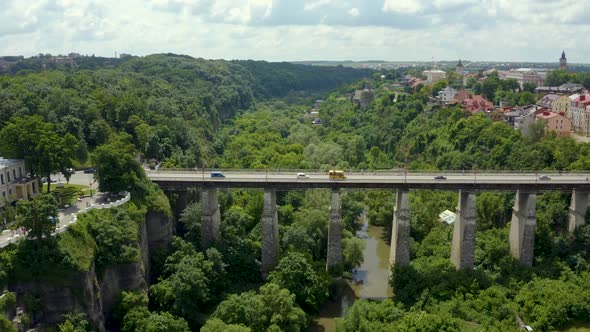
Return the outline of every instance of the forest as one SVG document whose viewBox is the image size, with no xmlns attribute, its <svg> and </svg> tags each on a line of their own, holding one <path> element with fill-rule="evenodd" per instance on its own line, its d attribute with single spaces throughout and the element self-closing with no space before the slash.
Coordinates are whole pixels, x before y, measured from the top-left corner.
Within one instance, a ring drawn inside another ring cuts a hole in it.
<svg viewBox="0 0 590 332">
<path fill-rule="evenodd" d="M 527 138 L 504 123 L 429 103 L 433 90 L 429 87 L 410 93 L 390 88 L 408 69 L 372 72 L 340 67 L 321 67 L 251 61 L 206 60 L 168 54 L 121 60 L 87 58 L 76 68 L 44 69 L 32 62 L 0 78 L 0 151 L 4 156 L 24 158 L 35 174 L 50 174 L 71 166 L 76 168 L 97 167 L 101 189 L 116 192 L 130 187 L 133 201 L 119 208 L 89 212 L 60 237 L 24 241 L 0 250 L 0 287 L 22 280 L 72 287 L 68 271 L 87 272 L 94 269 L 101 280 L 110 266 L 142 260 L 138 228 L 147 210 L 173 216 L 173 207 L 161 191 L 149 181 L 138 161 L 167 168 L 206 168 L 386 170 L 550 170 L 573 171 L 590 169 L 590 146 L 538 129 Z M 456 192 L 412 191 L 411 196 L 411 265 L 393 268 L 390 282 L 395 296 L 383 301 L 357 300 L 338 323 L 338 331 L 518 331 L 517 318 L 540 332 L 590 326 L 590 225 L 578 227 L 574 234 L 567 233 L 568 193 L 548 192 L 538 195 L 534 267 L 522 268 L 509 256 L 508 235 L 514 192 L 478 192 L 477 207 L 476 270 L 456 271 L 449 259 L 453 229 L 440 224 L 437 214 L 458 204 Z M 169 245 L 150 256 L 149 280 L 142 287 L 121 291 L 106 324 L 111 331 L 305 331 L 324 303 L 338 296 L 338 285 L 325 269 L 330 191 L 322 190 L 280 192 L 277 197 L 281 256 L 277 267 L 265 280 L 260 276 L 262 191 L 230 190 L 219 193 L 222 243 L 203 251 L 200 244 L 200 203 L 190 204 L 177 218 L 176 235 Z M 366 210 L 371 224 L 385 226 L 384 238 L 389 240 L 395 193 L 387 191 L 342 191 L 344 264 L 335 277 L 349 278 L 351 270 L 362 263 L 363 240 L 354 236 L 359 214 Z M 91 318 L 83 310 L 64 315 L 62 324 L 46 327 L 50 331 L 70 332 L 95 331 Z M 506 84 L 489 82 L 484 89 L 494 96 L 516 95 L 513 100 L 536 98 L 528 91 L 514 91 Z M 353 93 L 370 82 L 376 99 L 363 109 L 350 100 Z M 26 306 L 30 327 L 43 319 L 38 294 L 29 294 Z M 308 114 L 317 99 L 325 100 L 317 107 L 322 125 L 313 125 Z M 46 143 L 28 143 L 23 131 L 32 131 Z M 15 304 L 10 295 L 0 301 L 0 313 Z M 68 158 L 33 159 L 40 152 Z M 5 318 L 0 317 L 0 326 L 8 326 Z"/>
</svg>

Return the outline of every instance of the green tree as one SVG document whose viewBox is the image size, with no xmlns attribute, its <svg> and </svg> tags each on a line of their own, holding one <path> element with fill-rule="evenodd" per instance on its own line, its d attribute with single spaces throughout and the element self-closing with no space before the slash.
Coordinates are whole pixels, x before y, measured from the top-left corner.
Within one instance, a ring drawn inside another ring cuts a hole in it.
<svg viewBox="0 0 590 332">
<path fill-rule="evenodd" d="M 439 91 L 443 90 L 445 88 L 449 85 L 447 80 L 438 80 L 432 87 L 432 94 L 433 96 L 437 96 Z"/>
<path fill-rule="evenodd" d="M 525 82 L 522 87 L 522 91 L 533 93 L 536 87 L 537 86 L 533 83 L 529 82 Z"/>
<path fill-rule="evenodd" d="M 17 330 L 11 322 L 3 316 L 0 316 L 0 331 L 11 332 L 17 332 Z"/>
<path fill-rule="evenodd" d="M 99 182 L 99 190 L 105 192 L 118 192 L 128 190 L 146 177 L 140 165 L 135 161 L 134 156 L 135 150 L 133 146 L 130 142 L 130 136 L 126 134 L 121 134 L 111 138 L 107 144 L 99 146 L 95 151 L 93 155 L 93 162 L 96 167 L 97 171 L 95 176 Z"/>
<path fill-rule="evenodd" d="M 201 205 L 198 203 L 193 203 L 183 210 L 180 217 L 180 221 L 184 226 L 185 232 L 184 239 L 192 243 L 195 247 L 200 248 L 201 228 Z"/>
<path fill-rule="evenodd" d="M 0 132 L 0 152 L 6 157 L 24 159 L 27 166 L 33 175 L 41 175 L 50 178 L 50 174 L 71 167 L 74 155 L 77 148 L 77 141 L 75 137 L 68 133 L 61 137 L 55 132 L 53 124 L 44 122 L 40 116 L 23 116 L 14 118 L 13 121 L 8 123 Z M 48 186 L 48 193 L 51 187 Z"/>
<path fill-rule="evenodd" d="M 202 313 L 221 296 L 226 286 L 225 281 L 225 265 L 219 252 L 212 248 L 207 251 L 207 260 L 202 252 L 197 252 L 191 244 L 176 237 L 173 242 L 174 252 L 166 260 L 164 267 L 164 275 L 157 284 L 150 286 L 150 293 L 157 305 L 161 308 L 186 319 L 193 328 L 204 322 Z"/>
<path fill-rule="evenodd" d="M 295 296 L 288 291 L 273 283 L 268 283 L 261 287 L 258 294 L 252 291 L 230 296 L 227 300 L 221 302 L 212 316 L 212 319 L 218 319 L 227 324 L 238 325 L 234 328 L 238 331 L 243 330 L 237 327 L 241 325 L 250 328 L 254 331 L 302 331 L 307 325 L 305 313 L 296 305 Z M 211 329 L 213 324 L 220 325 L 218 322 L 207 323 Z"/>
<path fill-rule="evenodd" d="M 362 264 L 364 260 L 363 253 L 365 247 L 365 243 L 362 239 L 355 237 L 344 238 L 342 242 L 343 248 L 344 269 L 349 270 Z"/>
<path fill-rule="evenodd" d="M 86 315 L 83 313 L 72 313 L 64 315 L 65 323 L 59 324 L 58 329 L 59 327 L 59 332 L 84 332 L 89 331 L 89 325 L 86 319 Z"/>
<path fill-rule="evenodd" d="M 190 330 L 187 323 L 184 319 L 175 317 L 168 312 L 157 313 L 151 312 L 147 309 L 148 301 L 147 293 L 141 292 L 129 292 L 123 291 L 119 302 L 115 307 L 113 315 L 115 319 L 121 324 L 121 330 L 124 332 L 144 331 L 149 332 L 166 332 L 170 331 L 189 332 Z"/>
<path fill-rule="evenodd" d="M 268 277 L 269 282 L 275 283 L 282 288 L 285 288 L 295 295 L 297 302 L 303 307 L 318 311 L 319 305 L 323 303 L 327 297 L 327 287 L 329 282 L 327 276 L 316 272 L 306 256 L 297 252 L 290 252 L 282 258 L 274 271 L 272 271 Z"/>
<path fill-rule="evenodd" d="M 55 229 L 58 220 L 57 203 L 54 197 L 49 194 L 36 196 L 34 199 L 30 201 L 22 200 L 18 201 L 17 206 L 18 217 L 17 219 L 18 225 L 24 227 L 29 231 L 27 237 L 34 239 L 40 239 L 45 236 L 51 236 L 51 234 Z"/>
<path fill-rule="evenodd" d="M 251 332 L 250 328 L 241 325 L 231 324 L 226 324 L 221 320 L 217 318 L 212 318 L 207 320 L 206 324 L 201 328 L 200 332 L 216 332 L 220 331 L 229 332 Z"/>
<path fill-rule="evenodd" d="M 95 146 L 101 145 L 107 143 L 111 135 L 112 131 L 110 126 L 105 120 L 101 119 L 95 119 L 89 126 L 89 135 L 88 137 L 91 143 Z"/>
</svg>

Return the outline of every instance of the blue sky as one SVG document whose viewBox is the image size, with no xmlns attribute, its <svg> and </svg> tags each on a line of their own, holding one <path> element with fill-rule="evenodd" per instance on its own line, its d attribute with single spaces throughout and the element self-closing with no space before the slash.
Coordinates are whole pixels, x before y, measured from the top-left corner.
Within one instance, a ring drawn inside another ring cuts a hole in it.
<svg viewBox="0 0 590 332">
<path fill-rule="evenodd" d="M 501 61 L 556 61 L 564 48 L 570 62 L 590 63 L 590 1 L 585 0 L 101 0 L 1 0 L 3 8 L 0 14 L 0 54 L 28 56 L 42 52 L 56 54 L 74 52 L 114 57 L 115 52 L 141 55 L 165 52 L 181 53 L 204 58 L 284 60 L 367 60 L 374 59 L 394 61 L 417 60 L 452 60 L 459 59 Z"/>
</svg>

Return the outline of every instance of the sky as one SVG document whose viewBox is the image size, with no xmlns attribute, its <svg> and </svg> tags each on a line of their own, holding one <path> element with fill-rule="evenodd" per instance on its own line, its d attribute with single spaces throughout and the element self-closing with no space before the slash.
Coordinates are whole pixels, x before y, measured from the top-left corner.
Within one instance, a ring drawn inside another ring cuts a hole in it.
<svg viewBox="0 0 590 332">
<path fill-rule="evenodd" d="M 64 54 L 75 52 L 82 54 L 113 57 L 115 52 L 142 55 L 168 52 L 212 59 L 250 59 L 276 61 L 335 60 L 435 61 L 456 60 L 556 62 L 564 49 L 570 63 L 590 63 L 590 0 L 95 0 L 0 0 L 0 55 L 35 55 L 39 53 Z"/>
</svg>

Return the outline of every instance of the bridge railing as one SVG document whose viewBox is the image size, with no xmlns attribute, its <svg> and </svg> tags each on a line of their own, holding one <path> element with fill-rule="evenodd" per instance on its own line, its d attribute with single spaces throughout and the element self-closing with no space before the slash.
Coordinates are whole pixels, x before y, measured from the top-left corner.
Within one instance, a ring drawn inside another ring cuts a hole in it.
<svg viewBox="0 0 590 332">
<path fill-rule="evenodd" d="M 573 170 L 569 171 L 549 170 L 482 170 L 478 169 L 446 170 L 405 170 L 402 168 L 396 168 L 384 170 L 364 170 L 357 169 L 353 170 L 347 169 L 342 170 L 347 174 L 356 174 L 360 175 L 367 174 L 377 174 L 381 175 L 396 174 L 436 175 L 441 174 L 465 175 L 474 174 L 509 174 L 552 175 L 579 174 L 588 173 L 588 170 Z M 161 173 L 172 174 L 184 174 L 189 173 L 205 175 L 206 176 L 213 172 L 229 172 L 227 173 L 238 172 L 244 174 L 295 174 L 299 173 L 312 174 L 327 174 L 328 169 L 249 169 L 213 168 L 198 169 L 180 168 L 161 168 L 157 170 L 149 170 L 148 173 L 153 174 Z"/>
</svg>

